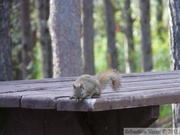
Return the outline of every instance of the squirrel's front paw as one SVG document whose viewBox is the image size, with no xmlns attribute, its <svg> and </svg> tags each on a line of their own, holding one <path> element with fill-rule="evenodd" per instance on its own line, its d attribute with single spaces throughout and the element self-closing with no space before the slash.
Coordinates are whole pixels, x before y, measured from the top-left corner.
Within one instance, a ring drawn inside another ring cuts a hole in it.
<svg viewBox="0 0 180 135">
<path fill-rule="evenodd" d="M 100 95 L 93 95 L 92 99 L 93 98 L 100 98 Z"/>
</svg>

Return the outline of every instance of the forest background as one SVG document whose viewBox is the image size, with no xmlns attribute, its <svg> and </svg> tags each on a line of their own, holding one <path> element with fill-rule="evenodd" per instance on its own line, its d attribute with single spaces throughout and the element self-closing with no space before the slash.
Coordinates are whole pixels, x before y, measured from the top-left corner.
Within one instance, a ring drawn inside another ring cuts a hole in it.
<svg viewBox="0 0 180 135">
<path fill-rule="evenodd" d="M 112 58 L 108 52 L 108 36 L 112 36 L 108 34 L 109 23 L 110 25 L 113 21 L 114 31 L 114 42 L 117 53 L 117 68 L 121 73 L 140 72 L 146 71 L 143 66 L 143 58 L 142 35 L 142 23 L 141 23 L 143 8 L 140 8 L 141 3 L 137 0 L 94 0 L 93 2 L 86 0 L 87 4 L 91 6 L 93 21 L 93 40 L 92 40 L 94 47 L 94 71 L 97 72 L 111 67 Z M 37 79 L 53 77 L 52 65 L 52 54 L 51 41 L 48 29 L 49 7 L 49 0 L 38 1 L 40 0 L 14 0 L 10 2 L 10 30 L 12 50 L 13 76 L 13 80 L 30 79 Z M 150 31 L 150 47 L 152 54 L 152 64 L 149 60 L 145 63 L 151 63 L 149 71 L 165 71 L 170 70 L 170 48 L 169 25 L 169 14 L 168 1 L 158 0 L 149 0 L 149 14 L 146 14 L 147 20 L 150 25 L 149 27 Z M 160 119 L 171 119 L 171 106 L 163 106 L 161 109 L 161 114 Z M 130 35 L 133 37 L 130 39 L 127 30 L 128 25 L 132 26 Z M 30 48 L 26 49 L 25 43 L 30 44 Z M 44 60 L 43 57 L 49 58 Z M 112 19 L 112 22 L 107 22 Z M 127 41 L 131 39 L 130 43 Z M 145 27 L 143 28 L 147 29 L 149 28 Z M 131 50 L 129 50 L 131 45 Z"/>
</svg>

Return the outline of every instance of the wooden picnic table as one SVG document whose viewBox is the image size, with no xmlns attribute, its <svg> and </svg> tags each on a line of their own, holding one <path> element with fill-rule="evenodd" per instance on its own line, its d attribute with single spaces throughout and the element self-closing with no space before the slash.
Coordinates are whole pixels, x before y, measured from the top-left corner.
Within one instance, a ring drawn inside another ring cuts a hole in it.
<svg viewBox="0 0 180 135">
<path fill-rule="evenodd" d="M 69 135 L 114 135 L 123 134 L 123 129 L 126 127 L 147 127 L 153 123 L 159 116 L 159 106 L 165 104 L 177 103 L 180 102 L 180 71 L 170 71 L 166 72 L 150 72 L 140 73 L 122 74 L 122 79 L 121 80 L 122 84 L 119 93 L 113 92 L 111 88 L 107 88 L 102 91 L 101 98 L 86 99 L 82 101 L 77 101 L 68 97 L 72 95 L 72 85 L 77 77 L 66 77 L 37 80 L 30 80 L 10 81 L 0 82 L 0 131 L 2 135 Z"/>
</svg>

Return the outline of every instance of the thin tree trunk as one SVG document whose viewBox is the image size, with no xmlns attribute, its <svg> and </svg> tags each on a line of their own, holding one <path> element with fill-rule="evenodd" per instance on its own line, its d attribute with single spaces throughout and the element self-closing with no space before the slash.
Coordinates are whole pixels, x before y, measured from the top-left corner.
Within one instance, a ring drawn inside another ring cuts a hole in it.
<svg viewBox="0 0 180 135">
<path fill-rule="evenodd" d="M 115 31 L 114 16 L 111 0 L 104 0 L 105 11 L 106 21 L 106 30 L 107 36 L 108 52 L 108 63 L 110 68 L 118 69 L 117 54 L 117 49 L 115 45 Z"/>
<path fill-rule="evenodd" d="M 158 36 L 162 39 L 162 36 L 161 36 L 163 28 L 162 25 L 163 21 L 162 23 L 163 19 L 163 4 L 162 0 L 157 0 L 157 9 L 156 7 L 157 11 L 156 15 L 157 25 L 157 32 Z"/>
<path fill-rule="evenodd" d="M 35 0 L 35 2 L 38 18 L 38 24 L 39 34 L 39 38 L 41 46 L 42 54 L 43 71 L 43 77 L 46 78 L 51 78 L 52 76 L 52 56 L 51 41 L 49 33 L 49 31 L 47 23 L 49 16 L 49 0 Z"/>
<path fill-rule="evenodd" d="M 179 24 L 180 18 L 180 6 L 177 5 L 180 5 L 180 1 L 178 0 L 169 0 L 170 17 L 170 36 L 171 52 L 171 69 L 174 70 L 179 70 L 180 68 L 180 36 L 180 22 Z M 173 113 L 173 124 L 174 128 L 179 128 L 180 126 L 180 104 L 174 104 L 172 105 Z"/>
<path fill-rule="evenodd" d="M 80 45 L 81 31 L 81 26 L 80 5 L 80 0 L 73 1 L 71 0 L 50 0 L 50 16 L 49 21 L 50 33 L 52 41 L 53 57 L 53 77 L 66 76 L 71 76 L 80 75 L 82 72 L 82 66 L 81 49 Z"/>
<path fill-rule="evenodd" d="M 12 10 L 10 10 L 10 19 L 11 25 L 10 23 L 11 27 L 10 29 L 11 33 L 11 43 L 13 55 L 12 56 L 13 60 L 12 58 L 13 72 L 13 79 L 16 80 L 20 80 L 24 79 L 22 77 L 22 63 L 21 65 L 22 61 L 21 40 L 21 33 L 18 31 L 21 31 L 20 28 L 21 25 L 20 24 L 21 17 L 20 16 L 21 12 L 20 14 L 20 1 L 18 0 L 14 0 L 10 2 L 10 9 L 14 9 Z M 15 22 L 17 23 L 12 23 Z M 14 37 L 15 34 L 15 39 Z"/>
<path fill-rule="evenodd" d="M 125 46 L 126 50 L 125 49 L 126 65 L 126 71 L 127 73 L 131 72 L 135 72 L 136 70 L 136 66 L 134 54 L 135 54 L 134 50 L 134 46 L 133 31 L 133 21 L 131 17 L 131 7 L 130 9 L 131 0 L 125 0 L 124 9 L 125 26 L 125 28 L 126 42 Z"/>
<path fill-rule="evenodd" d="M 12 80 L 12 65 L 11 50 L 10 37 L 9 33 L 10 23 L 9 24 L 10 16 L 9 5 L 9 0 L 0 0 L 0 81 Z"/>
<path fill-rule="evenodd" d="M 162 0 L 157 0 L 157 9 L 156 20 L 158 21 L 162 21 L 163 17 L 163 4 Z"/>
<path fill-rule="evenodd" d="M 23 77 L 24 79 L 28 77 L 31 73 L 30 74 L 30 69 L 28 67 L 30 63 L 30 62 L 32 59 L 32 50 L 33 46 L 32 35 L 30 21 L 30 4 L 29 0 L 21 0 L 21 25 L 22 47 L 22 61 L 23 67 L 22 69 L 23 73 L 22 71 Z"/>
<path fill-rule="evenodd" d="M 148 0 L 142 0 L 138 1 L 140 2 L 140 16 L 141 32 L 141 43 L 142 59 L 143 71 L 151 71 L 153 67 L 152 56 L 151 41 L 150 20 L 150 1 Z"/>
<path fill-rule="evenodd" d="M 170 36 L 171 52 L 171 56 L 172 60 L 171 61 L 171 69 L 174 70 L 179 70 L 180 68 L 180 61 L 179 63 L 180 57 L 180 25 L 179 21 L 180 17 L 180 7 L 176 5 L 180 5 L 180 1 L 176 0 L 169 0 L 170 16 Z"/>
<path fill-rule="evenodd" d="M 94 22 L 93 17 L 93 0 L 82 0 L 82 13 L 83 29 L 83 36 L 82 38 L 83 42 L 82 47 L 83 45 L 83 63 L 84 73 L 89 74 L 93 74 L 95 73 L 94 64 L 94 35 L 93 20 Z"/>
</svg>

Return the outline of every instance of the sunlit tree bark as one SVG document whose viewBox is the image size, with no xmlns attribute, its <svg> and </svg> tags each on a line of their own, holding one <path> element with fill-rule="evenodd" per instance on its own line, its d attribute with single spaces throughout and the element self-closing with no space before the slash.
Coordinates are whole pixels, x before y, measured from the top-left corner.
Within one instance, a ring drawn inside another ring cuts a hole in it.
<svg viewBox="0 0 180 135">
<path fill-rule="evenodd" d="M 180 22 L 179 24 L 180 18 L 180 6 L 177 5 L 180 5 L 180 1 L 178 0 L 169 0 L 170 17 L 170 37 L 171 53 L 171 69 L 174 70 L 180 70 L 180 38 Z M 174 104 L 172 105 L 173 111 L 173 127 L 175 128 L 179 128 L 180 126 L 180 104 Z"/>
</svg>

